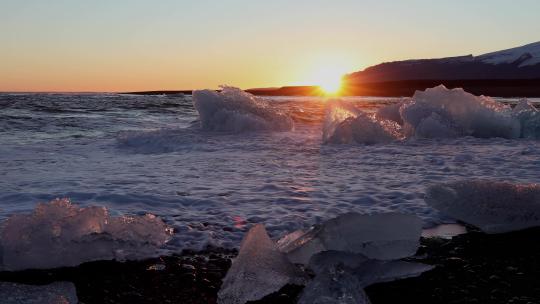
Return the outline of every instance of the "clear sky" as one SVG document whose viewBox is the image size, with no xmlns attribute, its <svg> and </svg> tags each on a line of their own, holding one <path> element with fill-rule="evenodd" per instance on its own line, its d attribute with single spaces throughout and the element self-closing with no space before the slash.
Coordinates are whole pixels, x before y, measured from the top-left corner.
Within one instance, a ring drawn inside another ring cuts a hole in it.
<svg viewBox="0 0 540 304">
<path fill-rule="evenodd" d="M 312 84 L 324 73 L 352 72 L 380 62 L 414 58 L 427 58 L 482 53 L 522 45 L 540 40 L 540 1 L 536 0 L 406 0 L 333 0 L 271 0 L 161 0 L 157 1 L 129 0 L 0 0 L 0 91 L 118 91 L 167 89 L 215 88 L 222 83 L 243 88 Z"/>
</svg>

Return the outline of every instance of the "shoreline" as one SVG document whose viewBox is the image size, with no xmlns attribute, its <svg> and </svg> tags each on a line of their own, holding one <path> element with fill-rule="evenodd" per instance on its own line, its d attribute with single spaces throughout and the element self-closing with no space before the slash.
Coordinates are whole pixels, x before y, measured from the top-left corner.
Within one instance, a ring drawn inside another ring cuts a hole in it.
<svg viewBox="0 0 540 304">
<path fill-rule="evenodd" d="M 352 84 L 344 83 L 342 91 L 344 91 L 336 97 L 364 96 L 375 97 L 411 97 L 418 90 L 423 90 L 443 84 L 449 89 L 456 88 L 462 88 L 466 91 L 476 95 L 494 96 L 498 97 L 515 98 L 523 97 L 530 98 L 540 97 L 540 79 L 465 79 L 461 80 L 435 79 L 422 79 L 420 80 L 413 80 L 393 81 L 370 83 Z M 285 86 L 278 88 L 266 88 L 246 89 L 245 91 L 257 96 L 324 96 L 324 94 L 318 86 Z M 154 90 L 150 91 L 122 92 L 118 94 L 146 95 L 177 95 L 181 94 L 188 95 L 192 95 L 192 90 Z"/>
<path fill-rule="evenodd" d="M 540 286 L 536 283 L 540 273 L 540 261 L 536 258 L 540 253 L 540 245 L 537 241 L 540 236 L 540 227 L 503 234 L 487 234 L 474 230 L 450 239 L 421 237 L 421 246 L 416 256 L 408 259 L 436 266 L 436 268 L 417 277 L 371 285 L 365 289 L 373 304 L 394 303 L 536 303 L 540 300 Z M 103 261 L 89 262 L 75 267 L 41 270 L 30 270 L 14 272 L 0 272 L 0 280 L 28 284 L 45 284 L 57 281 L 69 281 L 75 284 L 80 303 L 90 304 L 95 303 L 216 303 L 218 291 L 222 280 L 231 264 L 231 259 L 237 255 L 237 251 L 218 248 L 213 248 L 201 252 L 185 251 L 178 255 L 166 256 L 138 261 L 119 262 L 115 261 Z M 289 285 L 279 291 L 253 303 L 295 303 L 304 287 Z"/>
</svg>

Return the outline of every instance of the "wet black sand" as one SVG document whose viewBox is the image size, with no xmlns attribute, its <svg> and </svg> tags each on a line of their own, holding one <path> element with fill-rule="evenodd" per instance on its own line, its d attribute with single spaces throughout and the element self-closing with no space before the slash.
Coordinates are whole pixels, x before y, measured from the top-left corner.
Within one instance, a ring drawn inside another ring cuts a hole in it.
<svg viewBox="0 0 540 304">
<path fill-rule="evenodd" d="M 415 260 L 438 266 L 433 270 L 423 274 L 420 277 L 373 285 L 366 290 L 373 304 L 388 303 L 540 303 L 540 227 L 524 231 L 495 235 L 488 235 L 478 232 L 473 232 L 455 237 L 451 240 L 437 239 L 422 239 L 422 245 Z M 213 249 L 203 252 L 185 252 L 181 255 L 134 262 L 96 262 L 86 263 L 78 267 L 49 270 L 14 272 L 0 272 L 0 280 L 32 284 L 43 284 L 61 280 L 72 281 L 76 286 L 80 303 L 186 303 L 215 303 L 221 281 L 230 265 L 230 259 L 236 255 L 236 251 Z M 279 292 L 269 296 L 256 303 L 295 303 L 303 287 L 295 286 L 286 286 Z"/>
</svg>

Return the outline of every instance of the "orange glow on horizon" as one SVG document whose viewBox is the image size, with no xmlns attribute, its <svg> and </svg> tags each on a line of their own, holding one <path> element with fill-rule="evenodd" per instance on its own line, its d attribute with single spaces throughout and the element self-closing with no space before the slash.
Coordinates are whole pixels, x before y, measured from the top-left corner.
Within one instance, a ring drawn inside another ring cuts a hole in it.
<svg viewBox="0 0 540 304">
<path fill-rule="evenodd" d="M 329 53 L 319 55 L 318 57 L 313 60 L 311 68 L 306 68 L 306 83 L 317 86 L 320 95 L 325 96 L 338 96 L 344 94 L 344 76 L 347 72 L 354 71 L 356 66 L 353 61 L 336 53 L 328 52 Z"/>
</svg>

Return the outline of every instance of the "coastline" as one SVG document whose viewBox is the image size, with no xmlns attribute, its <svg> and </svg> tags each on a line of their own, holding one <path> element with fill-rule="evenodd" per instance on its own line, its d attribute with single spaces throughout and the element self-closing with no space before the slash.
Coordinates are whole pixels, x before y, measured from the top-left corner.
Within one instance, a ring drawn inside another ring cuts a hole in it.
<svg viewBox="0 0 540 304">
<path fill-rule="evenodd" d="M 420 80 L 407 80 L 356 84 L 344 83 L 342 91 L 339 96 L 361 96 L 384 97 L 410 97 L 418 90 L 424 90 L 442 84 L 449 88 L 462 88 L 466 91 L 475 95 L 479 95 L 503 97 L 540 97 L 540 79 L 465 79 L 461 80 L 447 79 L 422 79 Z M 278 88 L 266 88 L 246 89 L 245 91 L 254 95 L 261 96 L 323 96 L 324 94 L 318 86 L 285 86 Z M 192 95 L 192 90 L 152 90 L 154 91 L 124 92 L 120 94 L 149 95 L 177 95 L 181 94 L 188 95 Z"/>
<path fill-rule="evenodd" d="M 437 266 L 436 268 L 417 277 L 369 286 L 366 291 L 373 304 L 396 303 L 536 303 L 540 298 L 540 286 L 536 283 L 540 273 L 540 261 L 536 258 L 540 253 L 540 243 L 536 242 L 540 234 L 540 227 L 503 234 L 487 234 L 474 230 L 450 239 L 436 238 L 422 238 L 420 248 L 416 256 L 408 259 Z M 28 284 L 45 284 L 57 281 L 70 281 L 75 284 L 80 302 L 88 304 L 97 303 L 216 303 L 218 290 L 225 275 L 238 251 L 210 248 L 202 252 L 186 251 L 179 255 L 167 256 L 138 261 L 117 262 L 113 261 L 100 261 L 85 263 L 76 267 L 47 270 L 31 270 L 15 272 L 0 272 L 0 280 Z M 302 290 L 300 286 L 287 285 L 279 291 L 253 303 L 295 303 Z"/>
</svg>

